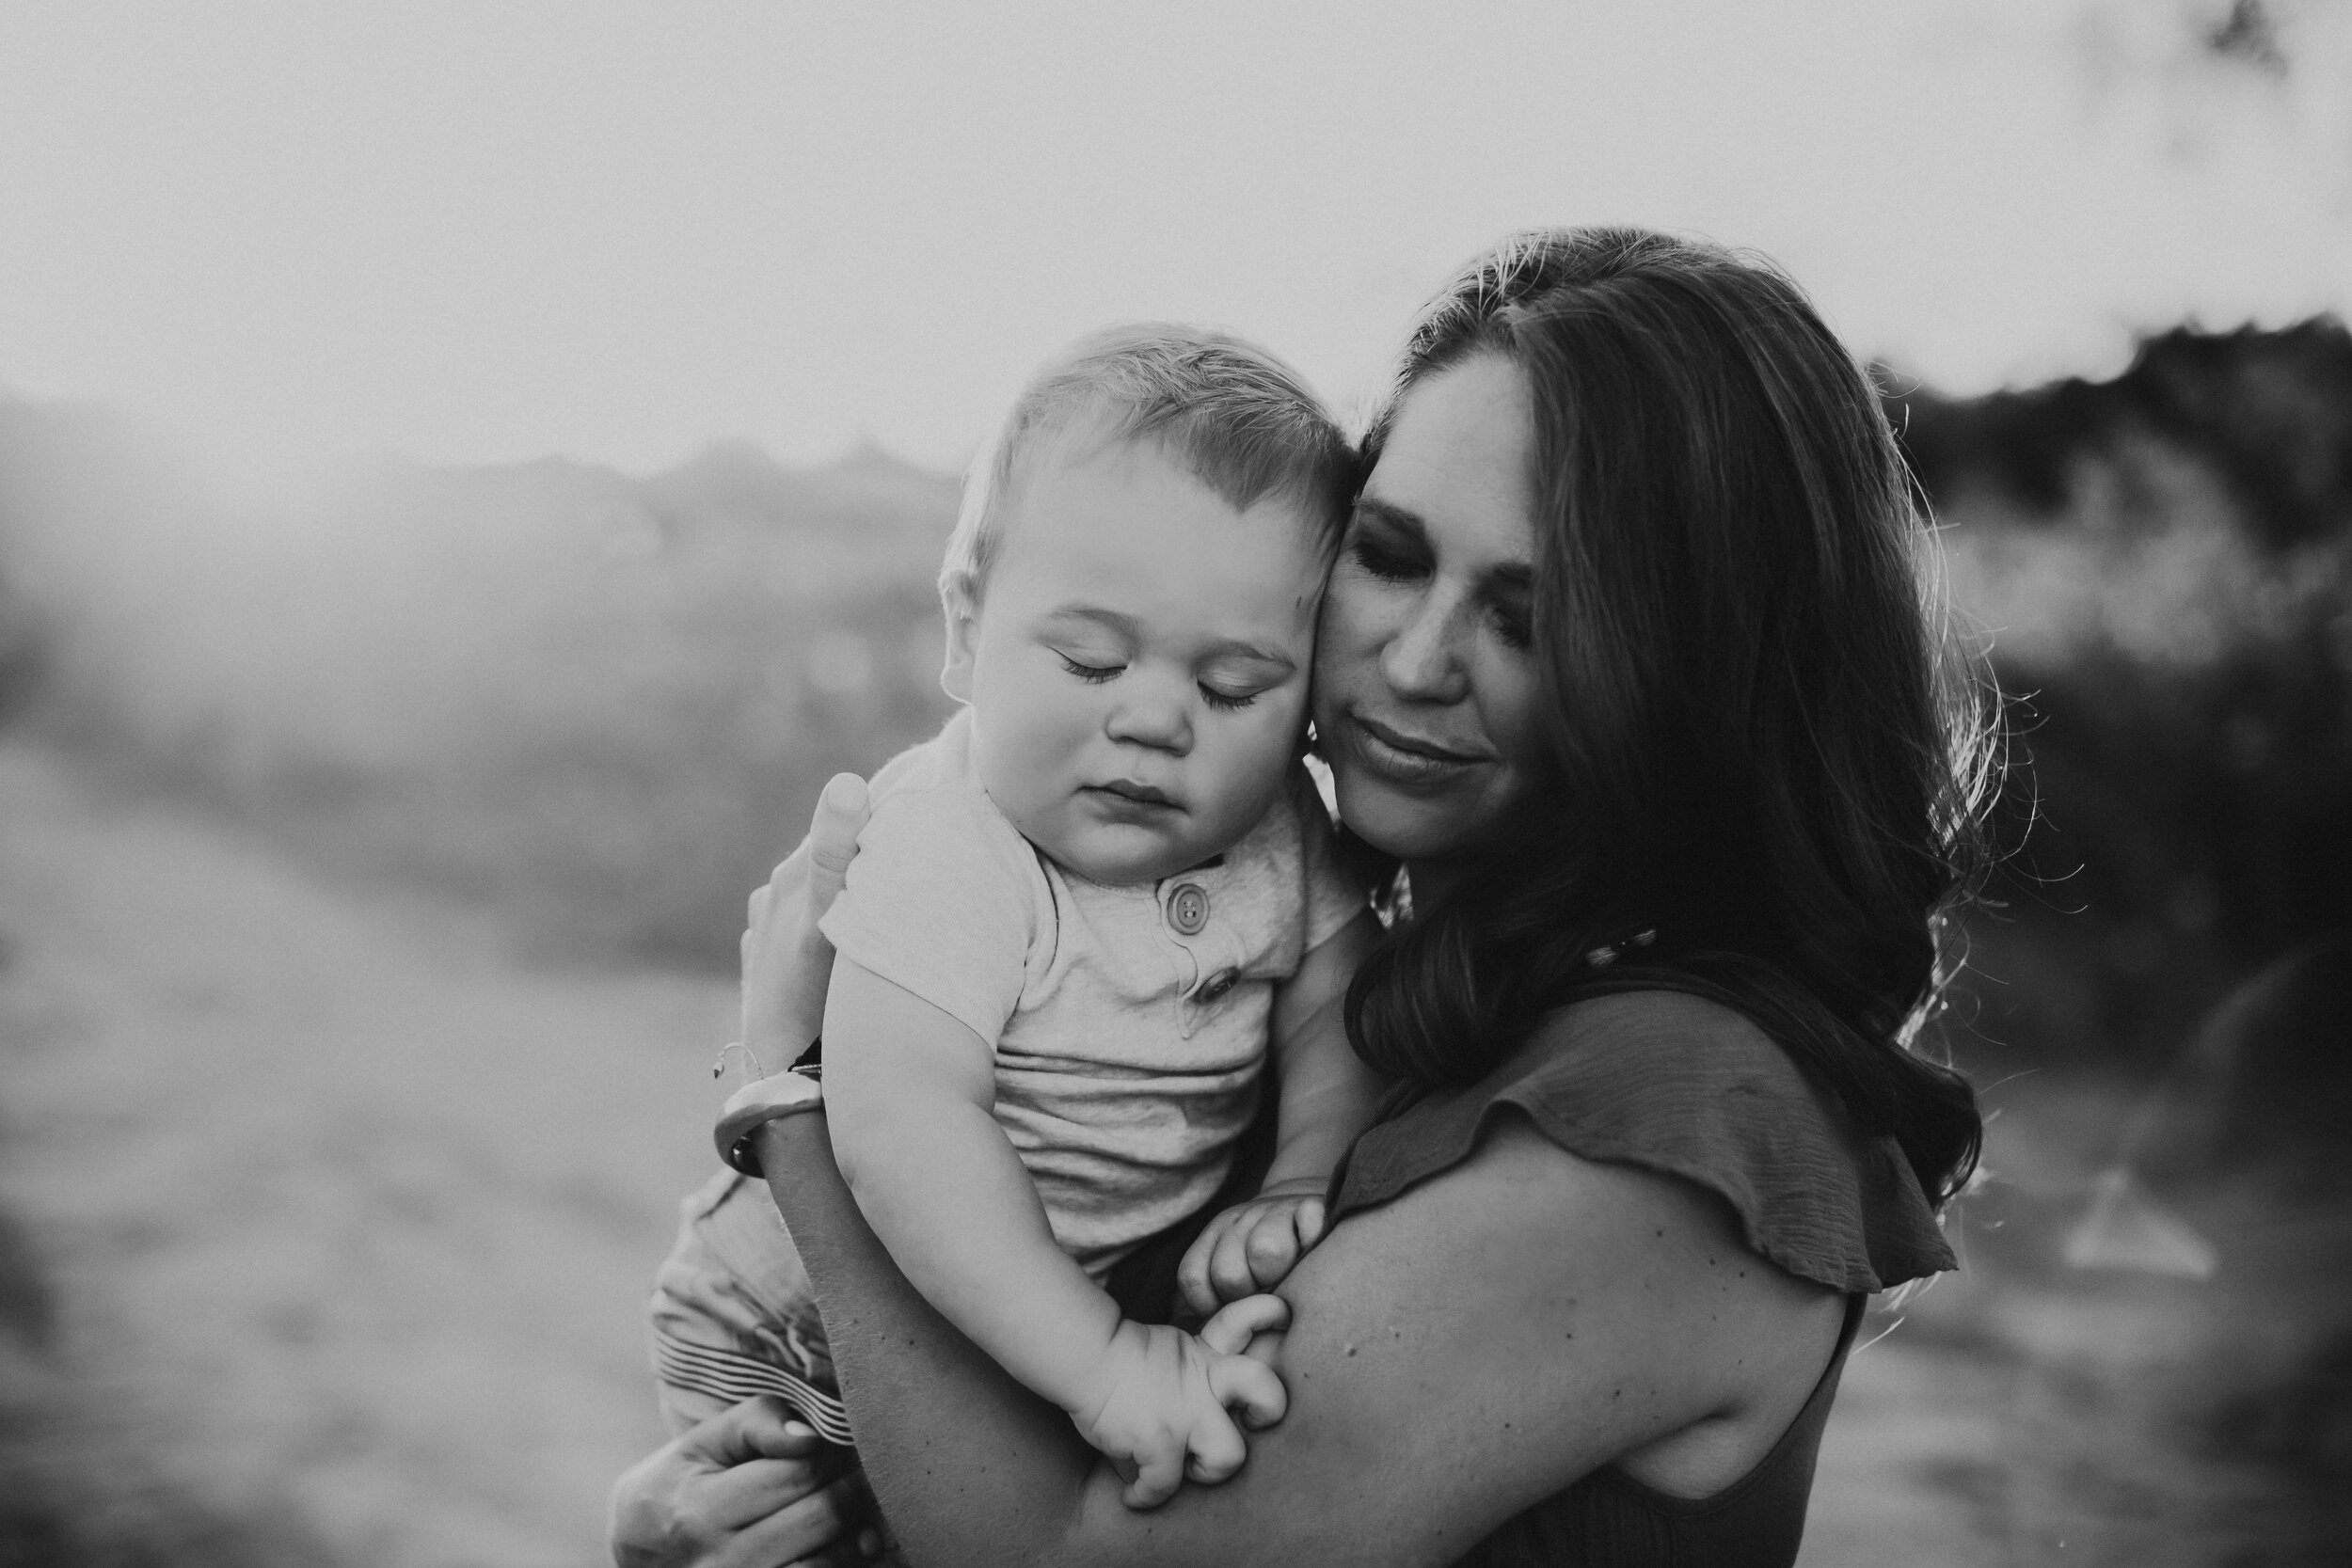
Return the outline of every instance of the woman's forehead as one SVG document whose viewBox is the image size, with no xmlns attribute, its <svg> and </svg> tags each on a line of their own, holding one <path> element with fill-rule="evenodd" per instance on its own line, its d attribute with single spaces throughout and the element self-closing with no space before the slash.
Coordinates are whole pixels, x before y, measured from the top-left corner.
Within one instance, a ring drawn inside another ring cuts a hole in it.
<svg viewBox="0 0 2352 1568">
<path fill-rule="evenodd" d="M 1402 394 L 1363 495 L 1381 511 L 1409 517 L 1440 542 L 1458 535 L 1465 546 L 1476 540 L 1483 552 L 1529 560 L 1533 553 L 1532 397 L 1523 372 L 1501 355 L 1481 354 L 1425 377 Z"/>
</svg>

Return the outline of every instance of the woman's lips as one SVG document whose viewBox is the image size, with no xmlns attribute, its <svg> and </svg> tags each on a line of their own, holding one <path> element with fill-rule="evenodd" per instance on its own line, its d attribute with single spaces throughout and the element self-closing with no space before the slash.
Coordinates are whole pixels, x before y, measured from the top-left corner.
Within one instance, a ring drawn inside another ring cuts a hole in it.
<svg viewBox="0 0 2352 1568">
<path fill-rule="evenodd" d="M 1430 786 L 1453 783 L 1489 760 L 1485 754 L 1458 750 L 1396 729 L 1357 713 L 1345 714 L 1343 729 L 1354 752 L 1372 770 L 1400 784 Z"/>
</svg>

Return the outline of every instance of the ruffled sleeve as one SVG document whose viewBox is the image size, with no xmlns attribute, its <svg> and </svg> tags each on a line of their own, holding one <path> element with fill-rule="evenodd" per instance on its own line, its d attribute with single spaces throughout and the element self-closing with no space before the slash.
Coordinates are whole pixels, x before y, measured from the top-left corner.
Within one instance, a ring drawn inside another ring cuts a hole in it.
<svg viewBox="0 0 2352 1568">
<path fill-rule="evenodd" d="M 1592 998 L 1554 1013 L 1523 1048 L 1476 1085 L 1424 1095 L 1362 1135 L 1337 1176 L 1334 1219 L 1381 1203 L 1469 1158 L 1489 1122 L 1510 1106 L 1556 1146 L 1585 1159 L 1636 1164 L 1691 1180 L 1721 1196 L 1737 1214 L 1749 1246 L 1789 1273 L 1847 1291 L 1873 1291 L 1957 1266 L 1928 1201 L 1892 1137 L 1866 1137 L 1761 1029 L 1741 1015 L 1712 1002 L 1675 992 L 1639 991 Z"/>
</svg>

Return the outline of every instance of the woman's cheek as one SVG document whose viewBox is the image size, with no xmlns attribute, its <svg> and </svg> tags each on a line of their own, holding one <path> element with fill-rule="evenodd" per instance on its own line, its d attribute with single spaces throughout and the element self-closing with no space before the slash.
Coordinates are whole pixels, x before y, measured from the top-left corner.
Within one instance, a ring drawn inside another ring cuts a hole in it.
<svg viewBox="0 0 2352 1568">
<path fill-rule="evenodd" d="M 1358 677 L 1359 662 L 1370 656 L 1365 626 L 1365 586 L 1343 566 L 1336 571 L 1327 589 L 1318 626 L 1314 657 L 1312 706 L 1319 719 L 1336 714 L 1343 694 Z"/>
</svg>

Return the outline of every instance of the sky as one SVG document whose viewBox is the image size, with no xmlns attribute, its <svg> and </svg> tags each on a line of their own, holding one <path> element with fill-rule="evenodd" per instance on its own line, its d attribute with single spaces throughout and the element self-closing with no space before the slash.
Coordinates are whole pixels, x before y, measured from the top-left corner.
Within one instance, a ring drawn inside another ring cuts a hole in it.
<svg viewBox="0 0 2352 1568">
<path fill-rule="evenodd" d="M 1119 317 L 1220 322 L 1272 344 L 1343 406 L 1368 396 L 1414 308 L 1477 247 L 1514 227 L 1612 221 L 1692 231 L 1765 251 L 1794 272 L 1854 350 L 1955 392 L 2122 368 L 2135 332 L 2180 322 L 2278 324 L 2352 304 L 2352 0 L 2267 0 L 2233 52 L 2206 48 L 2229 0 L 1853 0 L 1400 5 L 1252 0 L 1183 5 L 427 3 L 11 0 L 0 11 L 0 389 L 19 398 L 96 400 L 146 419 L 222 465 L 262 467 L 389 450 L 436 463 L 506 462 L 556 453 L 643 472 L 735 436 L 810 463 L 868 441 L 927 465 L 962 463 L 1026 370 L 1069 337 Z"/>
</svg>

